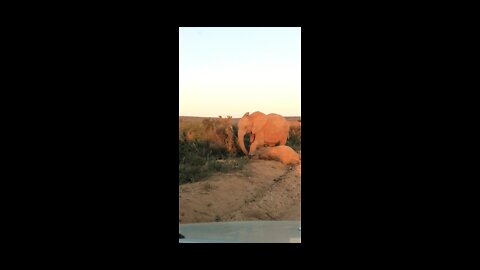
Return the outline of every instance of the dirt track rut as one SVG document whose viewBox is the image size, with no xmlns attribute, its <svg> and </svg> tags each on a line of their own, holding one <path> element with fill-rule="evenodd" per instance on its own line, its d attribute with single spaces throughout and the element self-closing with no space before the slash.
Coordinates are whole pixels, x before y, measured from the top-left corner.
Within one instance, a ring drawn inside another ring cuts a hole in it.
<svg viewBox="0 0 480 270">
<path fill-rule="evenodd" d="M 243 172 L 227 174 L 217 174 L 204 181 L 190 184 L 186 184 L 179 187 L 180 199 L 179 223 L 251 220 L 300 220 L 300 189 L 301 165 L 293 166 L 287 166 L 275 161 L 257 160 L 251 160 Z"/>
</svg>

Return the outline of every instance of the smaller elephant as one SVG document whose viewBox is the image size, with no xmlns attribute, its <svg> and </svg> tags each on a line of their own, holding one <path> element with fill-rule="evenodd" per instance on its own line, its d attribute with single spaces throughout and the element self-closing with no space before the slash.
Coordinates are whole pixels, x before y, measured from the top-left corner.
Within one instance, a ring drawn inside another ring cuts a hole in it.
<svg viewBox="0 0 480 270">
<path fill-rule="evenodd" d="M 280 146 L 272 147 L 269 147 L 258 149 L 256 154 L 254 157 L 259 159 L 272 160 L 280 161 L 282 163 L 288 165 L 295 165 L 300 163 L 300 158 L 299 154 L 289 147 L 284 145 Z"/>
</svg>

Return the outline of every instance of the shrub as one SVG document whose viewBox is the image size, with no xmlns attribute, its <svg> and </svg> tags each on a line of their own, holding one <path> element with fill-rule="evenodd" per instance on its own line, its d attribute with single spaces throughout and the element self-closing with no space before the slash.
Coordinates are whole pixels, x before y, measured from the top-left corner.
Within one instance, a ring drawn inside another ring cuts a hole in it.
<svg viewBox="0 0 480 270">
<path fill-rule="evenodd" d="M 286 145 L 297 151 L 301 149 L 301 129 L 290 129 L 289 136 Z"/>
<path fill-rule="evenodd" d="M 196 122 L 180 121 L 179 132 L 179 184 L 199 181 L 200 180 L 215 172 L 227 172 L 242 169 L 246 161 L 244 158 L 236 158 L 239 150 L 236 141 L 236 129 L 231 123 L 231 117 L 226 118 L 210 119 L 205 119 Z"/>
</svg>

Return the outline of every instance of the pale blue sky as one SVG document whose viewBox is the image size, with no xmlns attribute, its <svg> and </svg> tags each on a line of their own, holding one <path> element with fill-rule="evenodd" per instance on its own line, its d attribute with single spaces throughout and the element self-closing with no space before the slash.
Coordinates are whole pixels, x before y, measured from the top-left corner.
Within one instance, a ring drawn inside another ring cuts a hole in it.
<svg viewBox="0 0 480 270">
<path fill-rule="evenodd" d="M 180 27 L 179 35 L 179 116 L 195 116 L 214 117 L 230 115 L 234 117 L 241 117 L 246 112 L 261 111 L 265 113 L 276 113 L 286 116 L 301 116 L 301 29 L 297 27 L 248 28 L 224 27 L 217 28 L 189 27 Z"/>
</svg>

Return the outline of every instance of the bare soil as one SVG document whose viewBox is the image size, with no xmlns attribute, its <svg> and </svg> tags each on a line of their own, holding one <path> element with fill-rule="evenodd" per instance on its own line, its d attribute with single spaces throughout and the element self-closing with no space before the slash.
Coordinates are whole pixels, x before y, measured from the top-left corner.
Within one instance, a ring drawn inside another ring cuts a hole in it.
<svg viewBox="0 0 480 270">
<path fill-rule="evenodd" d="M 300 220 L 300 193 L 301 165 L 291 166 L 283 164 L 277 161 L 251 159 L 241 172 L 216 174 L 200 182 L 179 185 L 179 201 L 180 205 L 179 218 L 180 223 L 216 222 L 227 221 L 272 220 Z"/>
</svg>

